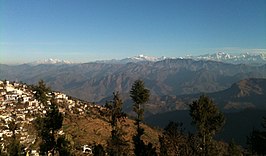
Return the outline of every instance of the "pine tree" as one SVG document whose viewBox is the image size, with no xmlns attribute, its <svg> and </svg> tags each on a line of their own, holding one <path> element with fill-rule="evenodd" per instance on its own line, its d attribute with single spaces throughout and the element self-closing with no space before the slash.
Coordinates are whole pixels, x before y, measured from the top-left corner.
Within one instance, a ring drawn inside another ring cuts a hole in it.
<svg viewBox="0 0 266 156">
<path fill-rule="evenodd" d="M 38 134 L 42 141 L 40 147 L 41 153 L 46 154 L 50 151 L 52 152 L 52 156 L 53 155 L 55 154 L 56 146 L 56 133 L 62 126 L 63 121 L 63 117 L 62 113 L 60 113 L 55 101 L 56 100 L 52 100 L 47 112 L 44 117 L 39 116 L 35 121 L 35 124 L 34 124 L 37 130 Z"/>
<path fill-rule="evenodd" d="M 150 95 L 150 91 L 146 88 L 145 87 L 144 82 L 141 80 L 136 80 L 133 85 L 130 91 L 130 96 L 132 99 L 134 103 L 133 106 L 133 110 L 137 115 L 135 124 L 137 125 L 137 131 L 136 135 L 133 136 L 133 140 L 135 148 L 134 147 L 134 152 L 136 156 L 156 155 L 156 151 L 150 142 L 148 145 L 145 145 L 145 144 L 141 138 L 141 137 L 144 133 L 144 130 L 140 125 L 144 118 L 144 105 L 149 99 Z"/>
<path fill-rule="evenodd" d="M 126 114 L 122 112 L 122 109 L 123 103 L 120 97 L 118 92 L 114 93 L 113 94 L 113 101 L 110 102 L 112 103 L 107 103 L 106 106 L 108 108 L 110 117 L 110 122 L 112 129 L 111 133 L 111 137 L 108 141 L 108 151 L 109 155 L 113 156 L 117 156 L 128 155 L 128 144 L 124 138 L 125 133 L 126 134 L 123 130 L 123 124 L 125 120 Z"/>
<path fill-rule="evenodd" d="M 212 140 L 214 135 L 221 129 L 225 122 L 224 116 L 223 115 L 218 109 L 213 102 L 213 101 L 206 96 L 200 96 L 200 98 L 189 105 L 190 109 L 190 115 L 192 119 L 192 124 L 196 125 L 197 131 L 197 135 L 200 139 L 201 144 L 199 148 L 202 150 L 201 155 L 206 155 L 204 156 L 210 155 L 211 147 Z"/>
<path fill-rule="evenodd" d="M 144 106 L 143 106 L 149 99 L 150 95 L 150 91 L 146 88 L 145 87 L 144 82 L 141 80 L 136 80 L 133 85 L 130 91 L 130 96 L 132 99 L 134 103 L 133 107 L 133 111 L 137 114 L 136 123 L 136 125 L 138 126 L 138 130 L 140 128 L 140 124 L 144 117 Z"/>
<path fill-rule="evenodd" d="M 59 111 L 56 101 L 54 97 L 50 98 L 48 98 L 48 93 L 52 92 L 51 91 L 49 87 L 47 87 L 43 80 L 40 80 L 37 86 L 33 86 L 34 93 L 34 97 L 40 102 L 46 106 L 46 110 L 48 112 L 43 116 L 41 116 L 37 117 L 34 124 L 39 136 L 40 137 L 42 141 L 40 145 L 40 150 L 42 154 L 47 154 L 49 150 L 53 153 L 51 154 L 54 155 L 57 148 L 56 132 L 62 127 L 63 119 L 63 115 Z M 48 104 L 48 101 L 50 101 L 50 104 Z"/>
</svg>

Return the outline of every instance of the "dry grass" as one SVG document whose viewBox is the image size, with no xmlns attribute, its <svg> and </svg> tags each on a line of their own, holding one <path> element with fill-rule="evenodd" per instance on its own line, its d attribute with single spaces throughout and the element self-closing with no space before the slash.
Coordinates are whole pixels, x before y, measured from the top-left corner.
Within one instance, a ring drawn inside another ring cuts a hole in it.
<svg viewBox="0 0 266 156">
<path fill-rule="evenodd" d="M 63 128 L 66 133 L 71 135 L 75 144 L 79 146 L 87 144 L 89 145 L 93 145 L 94 143 L 99 144 L 101 144 L 106 147 L 107 145 L 107 141 L 110 137 L 111 133 L 111 127 L 109 123 L 106 121 L 109 121 L 105 117 L 97 115 L 93 114 L 95 115 L 68 115 L 64 120 L 64 124 Z M 145 143 L 150 142 L 158 148 L 159 147 L 159 143 L 158 136 L 160 135 L 160 131 L 152 128 L 146 125 L 142 124 L 142 126 L 145 130 L 144 132 L 143 139 Z M 136 127 L 134 124 L 134 120 L 129 119 L 127 118 L 123 124 L 123 129 L 126 133 L 125 138 L 125 140 L 129 142 L 131 151 L 133 151 L 133 145 L 132 138 L 133 136 L 136 132 Z"/>
</svg>

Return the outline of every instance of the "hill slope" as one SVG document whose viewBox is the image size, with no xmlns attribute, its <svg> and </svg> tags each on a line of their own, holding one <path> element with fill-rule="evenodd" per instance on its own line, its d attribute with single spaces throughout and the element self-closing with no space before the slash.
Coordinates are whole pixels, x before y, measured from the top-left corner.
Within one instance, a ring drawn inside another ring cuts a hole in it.
<svg viewBox="0 0 266 156">
<path fill-rule="evenodd" d="M 259 79 L 252 78 L 248 79 L 245 79 L 233 84 L 231 87 L 222 91 L 211 93 L 204 93 L 208 96 L 222 109 L 226 111 L 230 111 L 243 109 L 247 108 L 266 109 L 266 79 Z M 175 104 L 170 107 L 181 105 L 185 106 L 189 104 L 194 100 L 198 99 L 201 94 L 189 94 L 191 95 L 186 95 L 178 96 L 174 99 L 171 100 L 175 100 Z"/>
<path fill-rule="evenodd" d="M 63 126 L 60 130 L 74 145 L 75 152 L 82 154 L 81 151 L 81 145 L 93 145 L 94 143 L 106 146 L 106 142 L 111 134 L 110 117 L 107 112 L 107 108 L 89 103 L 75 98 L 73 98 L 59 92 L 53 92 L 56 103 L 58 106 L 59 110 L 64 116 Z M 38 149 L 39 138 L 35 135 L 37 134 L 33 124 L 35 119 L 40 115 L 44 115 L 47 111 L 45 106 L 34 98 L 34 94 L 32 88 L 24 84 L 4 82 L 0 81 L 0 121 L 0 128 L 1 138 L 0 143 L 6 143 L 8 137 L 11 137 L 10 132 L 7 125 L 10 120 L 14 120 L 20 129 L 16 131 L 17 137 L 25 147 L 32 149 Z M 136 133 L 136 127 L 133 120 L 125 117 L 125 122 L 123 128 L 126 133 L 125 139 L 129 142 L 131 151 L 133 151 L 132 140 L 133 135 Z M 145 133 L 143 136 L 144 141 L 153 143 L 154 145 L 158 147 L 158 139 L 159 131 L 144 124 L 141 125 L 145 128 Z"/>
</svg>

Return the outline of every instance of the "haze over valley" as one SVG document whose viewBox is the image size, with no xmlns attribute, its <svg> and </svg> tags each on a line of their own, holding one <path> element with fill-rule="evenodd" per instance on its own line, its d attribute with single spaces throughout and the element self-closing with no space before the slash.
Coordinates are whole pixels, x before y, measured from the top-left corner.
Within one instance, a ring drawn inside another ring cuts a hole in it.
<svg viewBox="0 0 266 156">
<path fill-rule="evenodd" d="M 107 61 L 103 62 L 96 62 L 77 64 L 72 64 L 68 62 L 58 63 L 47 62 L 33 65 L 29 64 L 25 64 L 12 66 L 8 65 L 0 65 L 0 78 L 3 80 L 19 81 L 31 84 L 35 84 L 42 79 L 54 90 L 62 91 L 67 94 L 80 99 L 104 105 L 105 101 L 111 97 L 113 92 L 117 91 L 121 93 L 127 104 L 125 108 L 130 107 L 129 96 L 129 91 L 131 86 L 136 79 L 143 79 L 147 86 L 151 91 L 151 98 L 148 111 L 153 114 L 166 111 L 180 109 L 186 109 L 186 105 L 178 100 L 179 96 L 185 95 L 186 96 L 194 94 L 208 94 L 220 91 L 229 92 L 231 86 L 237 85 L 241 80 L 255 78 L 261 79 L 266 78 L 266 66 L 262 63 L 252 64 L 242 64 L 236 63 L 232 64 L 204 59 L 194 59 L 196 60 L 181 58 L 165 58 L 158 61 L 154 60 L 148 59 L 142 55 L 142 57 L 134 57 L 126 62 L 123 60 L 115 63 Z M 252 59 L 245 57 L 247 62 Z M 239 105 L 240 109 L 245 106 Z M 262 56 L 260 59 L 265 60 Z M 146 58 L 145 60 L 139 58 Z M 259 95 L 262 93 L 256 93 Z M 223 105 L 226 105 L 224 101 Z M 240 90 L 245 93 L 245 91 Z M 251 106 L 253 105 L 251 101 Z"/>
</svg>

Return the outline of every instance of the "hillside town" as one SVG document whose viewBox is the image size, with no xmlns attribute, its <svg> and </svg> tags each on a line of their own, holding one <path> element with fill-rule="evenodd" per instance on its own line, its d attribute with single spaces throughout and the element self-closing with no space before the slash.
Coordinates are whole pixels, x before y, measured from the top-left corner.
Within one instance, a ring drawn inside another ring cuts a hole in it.
<svg viewBox="0 0 266 156">
<path fill-rule="evenodd" d="M 30 151 L 30 155 L 39 155 L 37 146 L 35 146 L 37 139 L 36 133 L 34 129 L 33 122 L 37 116 L 46 114 L 45 106 L 40 102 L 34 98 L 34 91 L 28 85 L 20 83 L 15 82 L 11 82 L 4 80 L 6 81 L 0 81 L 0 129 L 0 143 L 2 151 L 6 150 L 6 144 L 11 136 L 13 134 L 9 125 L 13 120 L 17 126 L 15 131 L 15 135 L 18 136 L 20 144 L 21 144 L 25 147 L 25 151 Z M 96 109 L 98 111 L 104 110 L 105 108 L 97 105 L 93 105 L 76 99 L 71 98 L 65 94 L 58 92 L 51 92 L 50 95 L 53 94 L 57 103 L 59 104 L 59 111 L 64 115 L 66 111 L 72 114 L 84 115 Z M 60 135 L 63 135 L 65 131 L 61 130 L 57 133 Z M 84 145 L 84 149 L 86 147 L 88 150 L 88 145 Z M 48 103 L 51 101 L 47 101 Z"/>
</svg>

